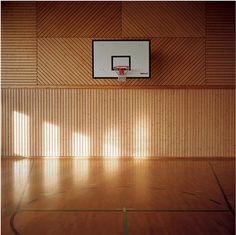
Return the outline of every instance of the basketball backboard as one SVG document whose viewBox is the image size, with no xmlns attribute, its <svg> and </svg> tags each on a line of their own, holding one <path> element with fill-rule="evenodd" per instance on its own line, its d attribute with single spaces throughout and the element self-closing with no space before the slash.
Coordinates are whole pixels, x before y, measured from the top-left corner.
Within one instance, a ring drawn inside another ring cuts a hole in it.
<svg viewBox="0 0 236 235">
<path fill-rule="evenodd" d="M 148 78 L 151 76 L 150 53 L 150 40 L 93 40 L 92 48 L 92 54 L 93 62 L 92 60 L 93 72 L 93 78 L 117 78 L 117 74 L 114 68 L 118 66 L 126 66 L 130 68 L 126 75 L 127 78 Z"/>
</svg>

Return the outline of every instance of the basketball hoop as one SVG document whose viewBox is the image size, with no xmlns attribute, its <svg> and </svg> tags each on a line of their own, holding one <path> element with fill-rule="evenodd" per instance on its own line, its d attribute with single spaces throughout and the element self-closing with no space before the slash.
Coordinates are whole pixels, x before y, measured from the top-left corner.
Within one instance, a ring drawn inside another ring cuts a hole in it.
<svg viewBox="0 0 236 235">
<path fill-rule="evenodd" d="M 129 66 L 115 66 L 114 69 L 118 76 L 118 81 L 121 82 L 125 82 L 126 80 L 126 75 L 129 69 Z"/>
</svg>

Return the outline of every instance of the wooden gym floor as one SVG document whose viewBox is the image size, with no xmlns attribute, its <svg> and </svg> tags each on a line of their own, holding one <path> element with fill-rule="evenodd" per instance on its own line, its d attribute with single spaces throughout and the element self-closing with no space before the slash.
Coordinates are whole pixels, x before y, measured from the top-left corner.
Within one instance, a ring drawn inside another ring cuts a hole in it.
<svg viewBox="0 0 236 235">
<path fill-rule="evenodd" d="M 200 235 L 230 235 L 234 234 L 235 221 L 234 212 L 235 205 L 234 182 L 235 165 L 234 160 L 226 159 L 222 160 L 210 159 L 118 159 L 38 158 L 24 159 L 2 158 L 2 234 L 41 235 L 81 234 L 104 235 L 122 234 L 127 235 L 165 234 Z"/>
</svg>

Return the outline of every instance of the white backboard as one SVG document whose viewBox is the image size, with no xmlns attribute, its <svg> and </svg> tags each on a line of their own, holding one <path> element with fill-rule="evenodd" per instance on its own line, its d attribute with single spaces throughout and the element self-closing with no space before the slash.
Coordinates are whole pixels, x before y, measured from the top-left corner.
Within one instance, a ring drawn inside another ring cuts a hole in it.
<svg viewBox="0 0 236 235">
<path fill-rule="evenodd" d="M 93 67 L 93 78 L 108 78 L 117 77 L 117 75 L 113 68 L 116 66 L 129 66 L 130 68 L 127 74 L 127 77 L 136 78 L 148 78 L 151 76 L 150 71 L 151 73 L 150 56 L 150 40 L 93 40 L 93 53 L 92 51 L 93 61 L 92 65 Z"/>
</svg>

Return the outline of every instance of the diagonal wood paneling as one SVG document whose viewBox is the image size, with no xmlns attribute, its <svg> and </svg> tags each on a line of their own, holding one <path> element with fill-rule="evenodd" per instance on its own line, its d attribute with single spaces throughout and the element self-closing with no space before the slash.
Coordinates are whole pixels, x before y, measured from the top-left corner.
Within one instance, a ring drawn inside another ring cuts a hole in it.
<svg viewBox="0 0 236 235">
<path fill-rule="evenodd" d="M 95 80 L 91 78 L 91 50 L 91 38 L 115 39 L 120 38 L 152 38 L 152 79 L 129 79 L 124 86 L 166 86 L 170 85 L 185 86 L 217 85 L 221 87 L 234 84 L 235 43 L 234 32 L 234 3 L 170 2 L 36 2 L 3 2 L 2 7 L 2 83 L 6 87 L 17 86 L 53 85 L 62 86 L 66 85 L 83 86 L 115 86 L 120 85 L 115 79 Z M 206 35 L 205 39 L 205 12 L 206 14 Z M 204 56 L 204 40 L 206 49 Z"/>
<path fill-rule="evenodd" d="M 205 36 L 205 3 L 197 2 L 122 2 L 122 36 L 129 37 L 200 37 Z"/>
<path fill-rule="evenodd" d="M 39 83 L 43 85 L 120 85 L 116 79 L 92 79 L 91 71 L 92 63 L 91 47 L 92 41 L 91 39 L 78 39 L 74 38 L 68 39 L 61 39 L 57 38 L 53 39 L 45 38 L 43 39 L 38 39 L 38 75 Z M 161 38 L 157 39 L 152 39 L 152 77 L 149 79 L 128 79 L 124 86 L 137 85 L 200 85 L 204 84 L 205 68 L 204 70 L 205 63 L 204 59 L 205 47 L 204 39 L 194 38 Z"/>
<path fill-rule="evenodd" d="M 2 63 L 1 65 L 2 85 L 5 86 L 17 85 L 18 86 L 33 85 L 37 85 L 36 72 L 36 12 L 35 3 L 31 2 L 2 2 L 2 19 L 1 23 L 2 31 L 2 38 L 1 59 Z"/>
<path fill-rule="evenodd" d="M 44 85 L 119 85 L 116 79 L 92 79 L 92 39 L 74 38 L 38 38 L 38 78 L 39 84 Z"/>
<path fill-rule="evenodd" d="M 207 34 L 206 45 L 206 84 L 223 85 L 221 84 L 234 85 L 235 79 L 235 2 L 215 2 L 213 3 L 207 3 L 206 6 L 206 30 Z"/>
<path fill-rule="evenodd" d="M 204 39 L 200 38 L 158 38 L 152 40 L 152 79 L 148 83 L 152 85 L 203 85 L 205 78 L 205 43 Z"/>
<path fill-rule="evenodd" d="M 52 39 L 38 39 L 38 76 L 39 84 L 48 85 L 63 85 L 67 84 L 76 85 L 81 85 L 88 84 L 89 80 L 91 80 L 91 65 L 90 40 L 84 39 L 63 39 L 56 38 Z"/>
<path fill-rule="evenodd" d="M 156 157 L 165 156 L 187 157 L 199 156 L 203 157 L 222 156 L 227 157 L 234 156 L 235 132 L 235 89 L 199 89 L 195 90 L 175 89 L 150 90 L 146 89 L 38 89 L 25 89 L 3 89 L 2 96 L 3 109 L 2 116 L 2 156 L 14 156 L 15 146 L 22 150 L 20 155 L 39 156 L 49 155 L 70 156 L 132 156 L 136 157 L 143 156 L 152 156 Z M 24 143 L 24 149 L 19 148 Z M 22 118 L 27 118 L 26 123 Z"/>
<path fill-rule="evenodd" d="M 38 2 L 37 5 L 38 34 L 39 37 L 121 37 L 121 2 Z"/>
</svg>

